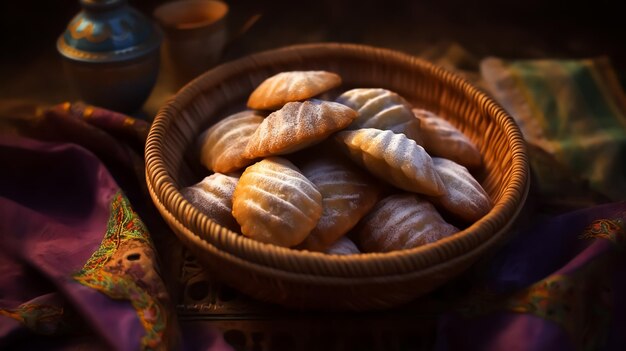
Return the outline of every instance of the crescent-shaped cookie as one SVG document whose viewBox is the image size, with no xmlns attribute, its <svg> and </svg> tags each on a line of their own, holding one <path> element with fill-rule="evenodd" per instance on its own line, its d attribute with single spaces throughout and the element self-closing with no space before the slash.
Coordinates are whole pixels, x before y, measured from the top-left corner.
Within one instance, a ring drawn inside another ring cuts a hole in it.
<svg viewBox="0 0 626 351">
<path fill-rule="evenodd" d="M 247 106 L 252 109 L 267 110 L 275 110 L 280 108 L 288 102 L 300 101 L 311 98 L 334 88 L 340 85 L 342 80 L 340 76 L 334 73 L 325 71 L 290 71 L 279 73 L 266 79 L 252 92 L 248 99 Z"/>
<path fill-rule="evenodd" d="M 481 155 L 479 151 L 472 141 L 458 129 L 444 119 L 427 110 L 421 109 L 413 109 L 414 116 L 420 120 L 420 136 L 424 147 L 431 155 L 446 158 L 454 161 L 470 169 L 479 167 L 482 162 Z"/>
<path fill-rule="evenodd" d="M 352 131 L 342 131 L 336 134 L 335 138 L 346 148 L 350 157 L 356 162 L 378 177 L 401 189 L 426 195 L 439 196 L 444 194 L 444 185 L 435 169 L 431 158 L 425 150 L 413 140 L 409 139 L 403 134 L 396 134 L 391 131 L 387 131 L 371 128 L 365 128 Z"/>
<path fill-rule="evenodd" d="M 183 196 L 201 212 L 218 224 L 239 233 L 239 226 L 232 215 L 232 196 L 239 178 L 235 176 L 215 173 L 206 177 L 198 183 L 184 188 L 180 191 Z"/>
<path fill-rule="evenodd" d="M 254 160 L 244 156 L 245 148 L 250 137 L 265 118 L 256 112 L 247 110 L 231 115 L 218 122 L 201 134 L 199 138 L 200 154 L 201 163 L 208 169 L 214 172 L 227 173 L 238 170 L 252 163 Z"/>
<path fill-rule="evenodd" d="M 246 168 L 239 180 L 233 195 L 233 207 L 232 214 L 241 226 L 241 232 L 246 236 L 259 241 L 286 247 L 290 247 L 301 243 L 316 225 L 322 213 L 322 197 L 315 185 L 302 175 L 298 168 L 285 158 L 271 157 L 262 160 Z"/>
<path fill-rule="evenodd" d="M 430 201 L 449 212 L 458 218 L 467 222 L 473 222 L 481 218 L 491 210 L 492 204 L 489 196 L 478 182 L 465 167 L 451 160 L 443 158 L 432 157 L 435 168 L 445 185 L 445 194 L 442 196 L 429 198 Z"/>
<path fill-rule="evenodd" d="M 386 252 L 412 248 L 431 243 L 458 232 L 457 228 L 445 221 L 430 202 L 414 194 L 404 193 L 392 195 L 380 201 L 370 213 L 362 221 L 359 225 L 359 229 L 357 234 L 359 245 L 364 252 Z"/>
<path fill-rule="evenodd" d="M 316 185 L 322 196 L 323 213 L 316 226 L 300 247 L 313 251 L 323 251 L 331 245 L 356 225 L 361 218 L 370 211 L 377 201 L 382 190 L 377 181 L 360 169 L 334 159 L 325 158 L 312 161 L 302 166 L 302 172 L 312 183 Z"/>
<path fill-rule="evenodd" d="M 320 142 L 333 133 L 344 128 L 352 122 L 357 115 L 356 111 L 342 104 L 314 99 L 301 102 L 289 102 L 282 108 L 266 117 L 249 139 L 245 152 L 245 158 L 257 158 L 275 155 L 285 155 L 305 148 L 309 146 Z"/>
</svg>

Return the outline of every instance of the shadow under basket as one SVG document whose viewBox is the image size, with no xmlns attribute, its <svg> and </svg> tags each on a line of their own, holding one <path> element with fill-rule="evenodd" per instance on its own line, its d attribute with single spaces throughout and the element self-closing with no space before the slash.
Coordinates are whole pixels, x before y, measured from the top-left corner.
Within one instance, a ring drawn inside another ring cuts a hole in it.
<svg viewBox="0 0 626 351">
<path fill-rule="evenodd" d="M 397 306 L 435 289 L 463 271 L 503 239 L 524 204 L 529 188 L 529 170 L 525 145 L 518 127 L 510 116 L 488 96 L 458 75 L 423 60 L 397 51 L 360 45 L 337 43 L 323 43 L 291 46 L 254 54 L 219 66 L 203 74 L 185 86 L 160 109 L 150 129 L 145 151 L 147 182 L 153 201 L 163 217 L 184 245 L 189 248 L 214 276 L 255 299 L 301 309 L 352 310 L 371 310 Z M 491 211 L 479 220 L 455 235 L 421 247 L 387 253 L 375 253 L 341 256 L 288 249 L 255 241 L 222 227 L 213 222 L 182 197 L 180 189 L 200 181 L 207 173 L 201 174 L 198 161 L 193 155 L 194 144 L 198 135 L 205 129 L 230 113 L 244 109 L 247 97 L 263 80 L 279 72 L 294 70 L 325 70 L 338 73 L 343 79 L 341 89 L 376 87 L 395 91 L 415 106 L 437 113 L 465 133 L 478 147 L 483 157 L 483 167 L 473 173 L 490 196 L 494 205 Z"/>
</svg>

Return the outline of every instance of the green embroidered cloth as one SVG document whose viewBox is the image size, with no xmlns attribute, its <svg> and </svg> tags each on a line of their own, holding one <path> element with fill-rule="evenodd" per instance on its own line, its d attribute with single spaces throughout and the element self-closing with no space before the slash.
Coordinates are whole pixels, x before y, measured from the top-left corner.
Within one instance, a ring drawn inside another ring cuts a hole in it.
<svg viewBox="0 0 626 351">
<path fill-rule="evenodd" d="M 480 70 L 486 86 L 499 103 L 515 118 L 528 142 L 535 187 L 540 195 L 549 203 L 562 203 L 568 201 L 580 206 L 602 202 L 615 201 L 626 199 L 626 98 L 610 62 L 607 58 L 598 58 L 575 60 L 507 60 L 496 58 L 486 58 L 481 63 Z"/>
</svg>

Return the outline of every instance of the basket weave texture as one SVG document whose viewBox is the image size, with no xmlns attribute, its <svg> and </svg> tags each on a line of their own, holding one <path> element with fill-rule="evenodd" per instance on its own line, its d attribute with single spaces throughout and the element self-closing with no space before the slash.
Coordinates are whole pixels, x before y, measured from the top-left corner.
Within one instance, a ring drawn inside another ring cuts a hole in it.
<svg viewBox="0 0 626 351">
<path fill-rule="evenodd" d="M 177 236 L 217 278 L 254 298 L 290 307 L 341 310 L 368 310 L 397 306 L 434 289 L 466 269 L 478 258 L 505 238 L 509 228 L 522 207 L 528 193 L 529 171 L 525 145 L 519 129 L 512 118 L 486 94 L 456 74 L 413 56 L 387 49 L 345 43 L 322 43 L 291 46 L 254 54 L 219 66 L 203 74 L 185 86 L 160 109 L 151 127 L 145 149 L 147 182 L 153 201 L 165 220 Z M 394 252 L 339 256 L 288 249 L 258 242 L 232 232 L 214 223 L 182 197 L 180 188 L 199 182 L 203 175 L 192 151 L 197 137 L 203 130 L 229 114 L 244 109 L 247 96 L 265 79 L 279 72 L 293 70 L 325 70 L 337 73 L 343 78 L 342 89 L 376 87 L 395 91 L 415 106 L 429 110 L 448 120 L 467 135 L 478 147 L 483 157 L 483 167 L 475 175 L 492 199 L 495 206 L 487 215 L 455 235 L 422 247 Z"/>
</svg>

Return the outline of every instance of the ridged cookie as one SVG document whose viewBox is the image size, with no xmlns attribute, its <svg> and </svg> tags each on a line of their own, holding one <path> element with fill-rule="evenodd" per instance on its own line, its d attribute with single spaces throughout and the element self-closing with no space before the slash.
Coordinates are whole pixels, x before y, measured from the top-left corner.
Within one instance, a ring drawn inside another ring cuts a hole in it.
<svg viewBox="0 0 626 351">
<path fill-rule="evenodd" d="M 346 255 L 359 254 L 360 251 L 354 242 L 348 238 L 344 236 L 339 239 L 327 249 L 324 252 L 328 254 L 341 255 Z"/>
<path fill-rule="evenodd" d="M 252 92 L 248 99 L 247 106 L 252 109 L 267 110 L 275 110 L 280 108 L 286 103 L 308 99 L 341 85 L 341 77 L 335 73 L 324 71 L 289 71 L 279 73 L 266 79 Z"/>
<path fill-rule="evenodd" d="M 452 235 L 460 230 L 445 221 L 430 202 L 414 194 L 404 193 L 389 196 L 379 202 L 371 212 L 363 220 L 359 227 L 357 235 L 360 247 L 365 252 L 387 252 L 396 250 L 409 249 L 434 242 L 440 239 Z"/>
<path fill-rule="evenodd" d="M 289 102 L 281 109 L 272 113 L 264 119 L 249 140 L 245 152 L 245 158 L 256 158 L 277 155 L 282 155 L 294 152 L 320 142 L 336 131 L 343 129 L 352 122 L 358 113 L 350 108 L 338 103 L 314 99 L 301 102 Z"/>
<path fill-rule="evenodd" d="M 443 208 L 457 217 L 467 222 L 473 222 L 481 218 L 491 210 L 492 204 L 489 196 L 478 182 L 465 167 L 453 161 L 443 158 L 433 157 L 433 162 L 438 173 L 443 181 L 446 190 L 443 196 L 429 198 L 435 205 Z"/>
<path fill-rule="evenodd" d="M 232 215 L 232 196 L 239 178 L 235 176 L 215 173 L 206 177 L 198 183 L 188 187 L 181 189 L 181 194 L 201 212 L 218 224 L 239 233 L 239 226 Z"/>
<path fill-rule="evenodd" d="M 323 213 L 316 226 L 300 247 L 313 251 L 323 251 L 330 246 L 356 225 L 361 218 L 370 211 L 377 201 L 381 190 L 376 181 L 362 170 L 337 160 L 325 158 L 312 161 L 302 166 L 302 173 L 312 182 L 316 185 L 322 196 Z"/>
<path fill-rule="evenodd" d="M 480 166 L 482 162 L 481 155 L 478 149 L 469 138 L 458 129 L 444 119 L 429 111 L 422 109 L 413 109 L 414 116 L 421 121 L 420 125 L 420 129 L 422 144 L 427 151 L 433 156 L 443 157 L 454 161 L 468 168 L 476 168 Z"/>
<path fill-rule="evenodd" d="M 411 109 L 411 105 L 405 99 L 395 92 L 386 89 L 376 88 L 357 88 L 345 92 L 336 98 L 336 101 L 352 108 L 358 112 L 359 116 L 349 127 L 349 129 L 374 128 L 385 130 L 390 130 L 396 133 L 401 133 L 421 144 L 420 135 L 420 120 L 416 119 Z"/>
<path fill-rule="evenodd" d="M 286 247 L 290 247 L 301 243 L 316 225 L 322 213 L 322 197 L 314 184 L 301 174 L 297 167 L 284 158 L 272 157 L 262 160 L 246 168 L 239 181 L 233 195 L 233 207 L 232 214 L 241 226 L 241 232 L 246 236 L 259 241 Z"/>
<path fill-rule="evenodd" d="M 248 158 L 244 156 L 245 148 L 250 137 L 265 118 L 256 112 L 252 111 L 243 111 L 226 117 L 202 133 L 199 138 L 200 154 L 201 163 L 208 169 L 214 172 L 227 173 L 238 170 L 252 163 L 253 159 Z"/>
<path fill-rule="evenodd" d="M 335 138 L 346 147 L 349 155 L 353 160 L 367 169 L 373 174 L 399 188 L 409 191 L 428 195 L 437 196 L 444 194 L 444 185 L 435 169 L 431 158 L 425 150 L 414 141 L 404 135 L 372 128 L 365 128 L 352 131 L 342 131 L 336 134 Z"/>
</svg>

